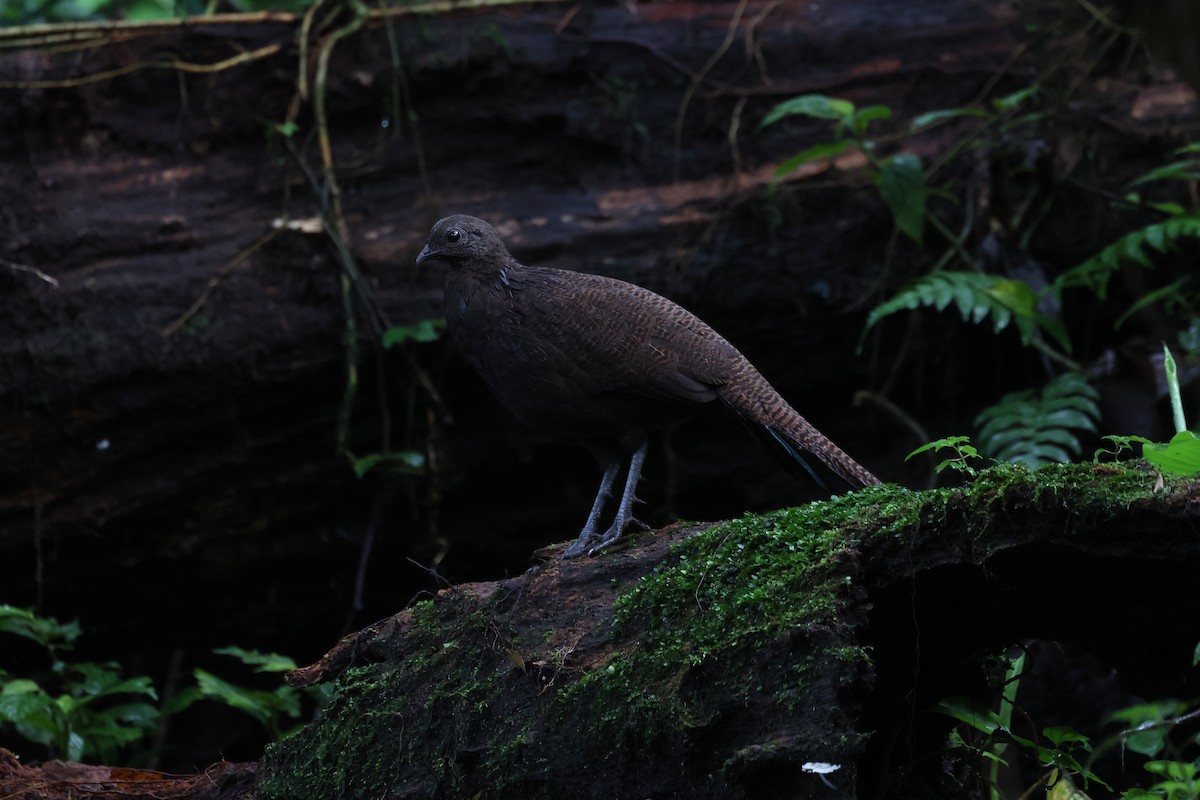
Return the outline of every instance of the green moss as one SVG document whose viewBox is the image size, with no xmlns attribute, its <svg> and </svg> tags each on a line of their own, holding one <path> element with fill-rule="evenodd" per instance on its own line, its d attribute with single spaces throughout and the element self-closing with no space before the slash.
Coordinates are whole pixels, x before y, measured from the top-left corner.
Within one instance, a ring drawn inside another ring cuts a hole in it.
<svg viewBox="0 0 1200 800">
<path fill-rule="evenodd" d="M 671 557 L 616 600 L 613 635 L 619 642 L 637 636 L 604 666 L 590 672 L 560 692 L 561 716 L 568 717 L 575 706 L 607 709 L 594 732 L 600 740 L 647 742 L 702 726 L 720 711 L 711 698 L 752 698 L 790 711 L 809 702 L 814 659 L 828 657 L 845 663 L 847 675 L 868 658 L 864 650 L 826 632 L 836 626 L 839 609 L 849 600 L 850 579 L 841 556 L 849 539 L 884 526 L 901 526 L 916 517 L 912 492 L 888 485 L 831 500 L 763 515 L 752 515 L 689 537 L 672 549 Z M 762 673 L 763 649 L 796 636 L 811 644 L 827 643 L 828 652 L 806 646 L 793 648 L 780 666 Z"/>
<path fill-rule="evenodd" d="M 613 633 L 617 640 L 638 635 L 637 643 L 621 649 L 609 662 L 561 691 L 564 716 L 573 702 L 611 709 L 600 721 L 617 730 L 604 730 L 604 736 L 629 735 L 645 738 L 692 726 L 713 710 L 694 703 L 680 690 L 691 670 L 704 670 L 707 679 L 723 681 L 726 690 L 749 693 L 760 688 L 749 676 L 749 666 L 762 648 L 790 634 L 833 625 L 853 583 L 842 557 L 879 536 L 906 540 L 921 528 L 948 529 L 955 520 L 977 535 L 987 530 L 992 514 L 1021 505 L 1060 502 L 1067 496 L 1096 514 L 1112 514 L 1153 493 L 1156 475 L 1134 469 L 1057 464 L 1034 471 L 1018 465 L 1002 465 L 981 471 L 967 487 L 914 492 L 895 486 L 874 487 L 842 497 L 763 515 L 752 515 L 692 536 L 672 549 L 672 557 L 617 599 Z M 772 688 L 778 701 L 791 708 L 806 696 L 813 658 L 798 662 L 790 675 L 780 676 Z M 822 655 L 852 666 L 870 658 L 860 646 L 834 641 Z"/>
<path fill-rule="evenodd" d="M 459 758 L 481 741 L 504 742 L 513 752 L 523 745 L 523 735 L 511 729 L 514 722 L 489 713 L 492 703 L 510 687 L 505 680 L 513 665 L 496 657 L 497 642 L 504 641 L 500 625 L 486 607 L 471 600 L 451 600 L 444 603 L 421 602 L 412 608 L 413 624 L 405 641 L 409 649 L 400 663 L 351 668 L 338 679 L 333 703 L 324 711 L 324 720 L 267 749 L 263 781 L 257 789 L 259 798 L 389 797 L 404 776 L 421 775 L 418 784 L 407 783 L 401 793 L 416 792 L 418 796 L 456 796 L 468 768 Z M 441 676 L 432 684 L 429 676 Z"/>
<path fill-rule="evenodd" d="M 571 767 L 585 753 L 587 770 L 635 770 L 645 763 L 672 763 L 681 771 L 664 782 L 704 774 L 714 797 L 728 784 L 719 763 L 734 771 L 775 756 L 778 743 L 739 736 L 739 729 L 775 729 L 756 724 L 765 714 L 779 718 L 777 728 L 826 738 L 784 742 L 784 748 L 826 759 L 853 759 L 860 738 L 841 705 L 840 690 L 860 680 L 870 657 L 855 635 L 863 611 L 856 580 L 860 550 L 930 543 L 942 554 L 942 537 L 954 537 L 958 546 L 969 546 L 1002 515 L 1017 508 L 1069 508 L 1072 513 L 1111 516 L 1169 487 L 1156 487 L 1156 473 L 1086 464 L 1029 469 L 1007 465 L 983 471 L 964 487 L 915 492 L 884 485 L 814 504 L 741 519 L 686 538 L 649 574 L 620 593 L 615 604 L 612 657 L 582 672 L 570 663 L 571 647 L 551 648 L 555 632 L 536 630 L 521 644 L 505 626 L 506 599 L 498 593 L 486 600 L 451 593 L 414 607 L 401 652 L 384 665 L 351 670 L 342 677 L 326 719 L 272 748 L 265 759 L 260 797 L 457 797 L 485 790 L 488 796 L 550 797 L 590 779 Z M 715 766 L 687 772 L 682 754 L 709 752 Z M 561 730 L 571 730 L 570 745 L 557 745 Z M 535 655 L 540 667 L 523 663 Z"/>
</svg>

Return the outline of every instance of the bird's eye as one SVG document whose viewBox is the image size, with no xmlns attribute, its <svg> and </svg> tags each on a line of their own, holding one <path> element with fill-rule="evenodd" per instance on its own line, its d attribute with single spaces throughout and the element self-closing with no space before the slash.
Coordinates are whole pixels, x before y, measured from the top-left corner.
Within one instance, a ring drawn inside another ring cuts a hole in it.
<svg viewBox="0 0 1200 800">
<path fill-rule="evenodd" d="M 451 243 L 456 243 L 462 238 L 462 234 L 460 230 L 452 227 L 446 234 L 446 240 Z"/>
</svg>

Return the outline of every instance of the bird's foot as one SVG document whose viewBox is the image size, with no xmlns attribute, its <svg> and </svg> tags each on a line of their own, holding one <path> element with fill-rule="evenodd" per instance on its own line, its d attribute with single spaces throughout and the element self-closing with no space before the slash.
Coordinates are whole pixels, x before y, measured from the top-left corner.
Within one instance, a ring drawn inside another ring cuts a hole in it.
<svg viewBox="0 0 1200 800">
<path fill-rule="evenodd" d="M 582 554 L 588 550 L 589 543 L 594 536 L 594 534 L 588 537 L 582 536 L 560 553 L 559 558 L 564 559 L 568 559 L 576 557 Z"/>
<path fill-rule="evenodd" d="M 593 545 L 588 550 L 588 555 L 594 557 L 597 553 L 616 542 L 621 536 L 625 529 L 631 526 L 635 526 L 644 531 L 650 530 L 650 526 L 642 521 L 630 516 L 620 526 L 615 522 L 605 533 L 600 541 Z"/>
<path fill-rule="evenodd" d="M 616 542 L 627 528 L 634 526 L 642 530 L 650 530 L 650 526 L 646 523 L 633 517 L 629 517 L 620 523 L 616 522 L 606 531 L 602 534 L 596 531 L 585 528 L 575 542 L 568 546 L 558 557 L 564 559 L 575 558 L 586 552 L 589 556 L 594 556 L 600 551 Z"/>
<path fill-rule="evenodd" d="M 591 543 L 601 536 L 600 534 L 592 528 L 586 526 L 575 542 L 569 545 L 565 550 L 560 553 L 559 558 L 566 559 L 574 558 L 581 555 L 589 550 Z"/>
</svg>

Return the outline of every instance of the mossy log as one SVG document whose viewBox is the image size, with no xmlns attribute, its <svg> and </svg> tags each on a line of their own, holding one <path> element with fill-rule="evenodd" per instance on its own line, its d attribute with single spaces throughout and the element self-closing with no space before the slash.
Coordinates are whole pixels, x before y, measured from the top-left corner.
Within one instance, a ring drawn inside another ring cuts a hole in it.
<svg viewBox="0 0 1200 800">
<path fill-rule="evenodd" d="M 297 735 L 271 747 L 260 765 L 259 798 L 413 797 L 646 798 L 951 796 L 942 759 L 933 758 L 952 721 L 924 711 L 941 697 L 964 693 L 992 703 L 986 659 L 1025 639 L 1075 643 L 1115 667 L 1129 684 L 1167 693 L 1180 686 L 1200 631 L 1193 577 L 1200 562 L 1200 482 L 1166 480 L 1154 472 L 1093 465 L 1029 469 L 1006 467 L 985 471 L 964 488 L 916 492 L 888 486 L 718 526 L 677 526 L 640 537 L 595 560 L 548 561 L 511 580 L 456 586 L 341 641 L 322 661 L 288 676 L 296 685 L 336 679 L 336 693 L 322 717 Z"/>
</svg>

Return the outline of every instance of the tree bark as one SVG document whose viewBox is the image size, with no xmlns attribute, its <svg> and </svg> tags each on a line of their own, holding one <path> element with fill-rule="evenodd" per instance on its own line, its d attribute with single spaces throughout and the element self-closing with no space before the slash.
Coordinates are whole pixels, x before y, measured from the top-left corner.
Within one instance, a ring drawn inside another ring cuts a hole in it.
<svg viewBox="0 0 1200 800">
<path fill-rule="evenodd" d="M 500 796 L 604 798 L 641 797 L 966 797 L 953 779 L 965 766 L 946 749 L 952 719 L 928 711 L 939 699 L 967 694 L 994 708 L 1002 686 L 988 683 L 988 660 L 1025 640 L 1075 644 L 1115 669 L 1127 691 L 1157 698 L 1186 692 L 1200 609 L 1190 578 L 1200 564 L 1200 481 L 1166 482 L 1154 472 L 1082 465 L 1041 469 L 999 468 L 979 475 L 967 488 L 914 493 L 892 487 L 863 490 L 849 497 L 718 527 L 678 527 L 645 535 L 621 550 L 592 560 L 549 560 L 515 579 L 446 588 L 435 598 L 346 638 L 320 662 L 289 676 L 297 686 L 337 678 L 337 691 L 322 717 L 299 735 L 271 747 L 260 768 L 259 797 L 470 797 L 482 792 Z M 1016 704 L 1026 714 L 1037 713 L 1023 698 L 1038 694 L 1038 672 L 1029 668 Z M 1061 723 L 1052 710 L 1030 721 L 1036 739 L 1042 727 Z"/>
</svg>

